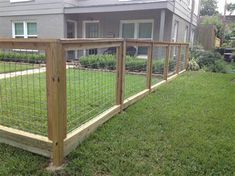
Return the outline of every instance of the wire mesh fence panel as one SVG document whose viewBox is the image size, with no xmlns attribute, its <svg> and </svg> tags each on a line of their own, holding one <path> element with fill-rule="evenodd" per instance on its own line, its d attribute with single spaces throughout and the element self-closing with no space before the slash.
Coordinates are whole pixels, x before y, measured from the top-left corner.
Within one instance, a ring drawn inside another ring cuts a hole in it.
<svg viewBox="0 0 235 176">
<path fill-rule="evenodd" d="M 135 55 L 133 52 L 133 54 L 129 52 L 128 51 L 129 51 L 131 47 L 127 47 L 127 56 L 126 54 L 125 63 L 125 79 L 124 88 L 125 86 L 124 97 L 125 99 L 134 95 L 140 92 L 145 89 L 146 89 L 147 79 L 146 80 L 147 64 L 148 59 L 147 56 L 147 48 L 143 47 L 132 47 L 136 49 Z M 141 55 L 138 55 L 138 52 L 142 51 Z"/>
<path fill-rule="evenodd" d="M 178 46 L 170 46 L 170 56 L 169 60 L 168 73 L 168 77 L 173 75 L 176 74 L 177 65 L 178 53 Z"/>
<path fill-rule="evenodd" d="M 68 128 L 68 132 L 70 132 L 89 120 L 111 107 L 115 105 L 116 101 L 116 76 L 117 78 L 116 69 L 116 58 L 115 51 L 112 53 L 108 53 L 109 48 L 103 48 L 96 51 L 82 50 L 77 51 L 78 59 L 70 59 L 70 62 L 67 62 L 67 99 L 67 112 Z"/>
<path fill-rule="evenodd" d="M 154 47 L 153 50 L 153 56 L 152 73 L 152 85 L 156 84 L 163 80 L 164 67 L 166 55 L 166 47 L 162 47 L 158 46 L 160 47 Z"/>
<path fill-rule="evenodd" d="M 46 71 L 45 52 L 37 50 L 17 49 L 0 49 L 0 125 L 1 125 L 29 132 L 42 135 L 47 135 L 47 113 L 46 78 Z"/>
<path fill-rule="evenodd" d="M 181 57 L 180 67 L 180 71 L 184 70 L 185 68 L 186 70 L 186 65 L 185 67 L 186 61 L 186 46 L 182 46 Z"/>
</svg>

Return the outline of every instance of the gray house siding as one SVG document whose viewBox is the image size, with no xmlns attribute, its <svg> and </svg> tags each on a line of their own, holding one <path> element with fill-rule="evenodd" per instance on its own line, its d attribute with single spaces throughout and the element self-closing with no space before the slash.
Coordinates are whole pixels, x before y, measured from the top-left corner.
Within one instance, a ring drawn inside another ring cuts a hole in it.
<svg viewBox="0 0 235 176">
<path fill-rule="evenodd" d="M 63 38 L 64 36 L 64 25 L 65 27 L 64 20 L 64 15 L 62 14 L 54 14 L 52 15 L 39 15 L 19 16 L 14 16 L 4 17 L 0 17 L 0 36 L 3 37 L 12 37 L 12 22 L 21 21 L 32 21 L 37 23 L 38 38 Z"/>
<path fill-rule="evenodd" d="M 79 1 L 78 4 L 80 6 L 94 6 L 109 5 L 113 5 L 128 4 L 136 4 L 141 3 L 141 4 L 145 3 L 154 2 L 160 2 L 169 1 L 167 0 L 138 0 L 128 1 L 112 0 L 82 0 L 84 1 Z"/>
<path fill-rule="evenodd" d="M 0 15 L 1 17 L 6 16 L 11 16 L 30 15 L 36 15 L 44 14 L 42 15 L 49 14 L 54 14 L 63 13 L 64 6 L 63 1 L 64 0 L 34 0 L 30 2 L 24 2 L 10 3 L 10 0 L 1 0 L 0 3 Z"/>
<path fill-rule="evenodd" d="M 82 26 L 83 21 L 90 20 L 99 20 L 100 28 L 100 32 L 99 37 L 109 37 L 110 33 L 113 33 L 114 38 L 115 37 L 122 37 L 118 35 L 120 34 L 120 21 L 123 20 L 139 20 L 152 19 L 154 20 L 154 24 L 153 39 L 155 40 L 159 40 L 159 36 L 160 16 L 160 10 L 151 10 L 147 11 L 140 11 L 122 12 L 102 13 L 96 13 L 82 14 L 74 15 L 76 14 L 66 15 L 66 19 L 69 20 L 73 20 L 77 21 L 78 25 L 77 27 L 78 31 L 78 36 L 79 38 L 83 37 L 82 34 L 83 31 Z M 172 18 L 172 14 L 168 10 L 166 13 L 165 27 L 166 25 L 164 36 L 164 40 L 170 40 L 171 29 L 171 25 L 170 22 Z"/>
</svg>

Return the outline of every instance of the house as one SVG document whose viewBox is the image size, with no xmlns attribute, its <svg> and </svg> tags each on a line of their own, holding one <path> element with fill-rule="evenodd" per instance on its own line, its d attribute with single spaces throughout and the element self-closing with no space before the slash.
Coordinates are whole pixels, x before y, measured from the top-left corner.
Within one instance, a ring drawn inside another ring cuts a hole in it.
<svg viewBox="0 0 235 176">
<path fill-rule="evenodd" d="M 197 24 L 199 4 L 199 0 L 0 0 L 0 37 L 27 38 L 109 38 L 118 37 L 129 38 L 152 39 L 160 41 L 190 42 L 193 43 L 195 30 Z M 139 49 L 137 54 L 145 54 L 146 49 Z M 96 54 L 97 50 L 89 50 L 89 54 Z"/>
</svg>

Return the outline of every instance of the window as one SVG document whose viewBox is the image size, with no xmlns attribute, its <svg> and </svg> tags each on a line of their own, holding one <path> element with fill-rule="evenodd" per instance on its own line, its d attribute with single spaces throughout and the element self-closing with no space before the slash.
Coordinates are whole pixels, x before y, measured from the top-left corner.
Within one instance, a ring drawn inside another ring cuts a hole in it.
<svg viewBox="0 0 235 176">
<path fill-rule="evenodd" d="M 37 36 L 37 23 L 35 22 L 27 22 L 23 21 L 25 22 L 13 22 L 12 25 L 12 34 L 13 38 L 37 38 L 38 34 Z"/>
<path fill-rule="evenodd" d="M 192 30 L 191 33 L 191 35 L 190 42 L 192 46 L 194 43 L 195 31 L 196 30 Z"/>
<path fill-rule="evenodd" d="M 178 30 L 179 22 L 177 21 L 175 21 L 174 26 L 174 32 L 172 41 L 175 42 L 177 41 L 178 34 Z"/>
<path fill-rule="evenodd" d="M 24 38 L 24 23 L 16 23 L 14 24 L 15 30 L 15 38 Z"/>
<path fill-rule="evenodd" d="M 152 23 L 139 23 L 139 38 L 151 39 L 152 37 Z"/>
<path fill-rule="evenodd" d="M 153 35 L 153 20 L 124 20 L 126 21 L 121 21 L 121 25 L 120 36 L 124 38 L 135 38 L 148 39 L 152 39 Z"/>
<path fill-rule="evenodd" d="M 135 31 L 135 24 L 133 23 L 124 23 L 122 26 L 122 37 L 125 38 L 135 38 L 135 33 L 134 35 Z"/>
<path fill-rule="evenodd" d="M 152 20 L 124 20 L 126 21 L 121 21 L 120 30 L 120 36 L 124 38 L 145 39 L 152 39 L 153 37 L 153 25 L 154 21 Z M 138 47 L 137 50 L 138 55 L 146 55 L 147 53 L 147 48 L 145 47 Z"/>
<path fill-rule="evenodd" d="M 186 26 L 184 36 L 184 42 L 186 43 L 187 42 L 188 34 L 188 26 Z"/>
</svg>

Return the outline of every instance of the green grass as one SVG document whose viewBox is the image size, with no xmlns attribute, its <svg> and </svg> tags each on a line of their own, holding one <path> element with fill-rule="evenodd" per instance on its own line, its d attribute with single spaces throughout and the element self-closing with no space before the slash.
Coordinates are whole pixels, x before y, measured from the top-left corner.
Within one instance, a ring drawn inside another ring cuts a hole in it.
<svg viewBox="0 0 235 176">
<path fill-rule="evenodd" d="M 20 64 L 8 62 L 0 62 L 0 74 L 3 73 L 8 73 L 13 72 L 26 70 L 34 68 L 34 66 L 29 64 Z"/>
<path fill-rule="evenodd" d="M 234 108 L 235 100 L 235 74 L 221 74 L 198 72 L 190 72 L 184 74 L 172 82 L 162 86 L 154 93 L 129 108 L 121 114 L 114 117 L 100 128 L 79 147 L 69 155 L 66 159 L 67 164 L 64 170 L 57 173 L 59 175 L 144 175 L 225 175 L 235 175 L 235 112 Z M 48 160 L 38 156 L 4 145 L 0 145 L 0 174 L 5 175 L 50 175 L 43 168 L 48 164 Z"/>
<path fill-rule="evenodd" d="M 0 96 L 0 124 L 38 134 L 47 135 L 47 109 L 46 82 L 45 73 L 40 74 L 35 74 L 0 80 L 0 87 L 1 91 Z M 115 102 L 116 74 L 111 72 L 89 71 L 74 69 L 67 69 L 67 110 L 68 130 L 69 132 L 78 127 L 82 124 L 116 104 Z M 126 74 L 125 85 L 125 96 L 126 98 L 135 94 L 145 89 L 146 84 L 146 80 L 144 76 Z M 159 79 L 153 79 L 154 82 L 159 82 Z"/>
</svg>

